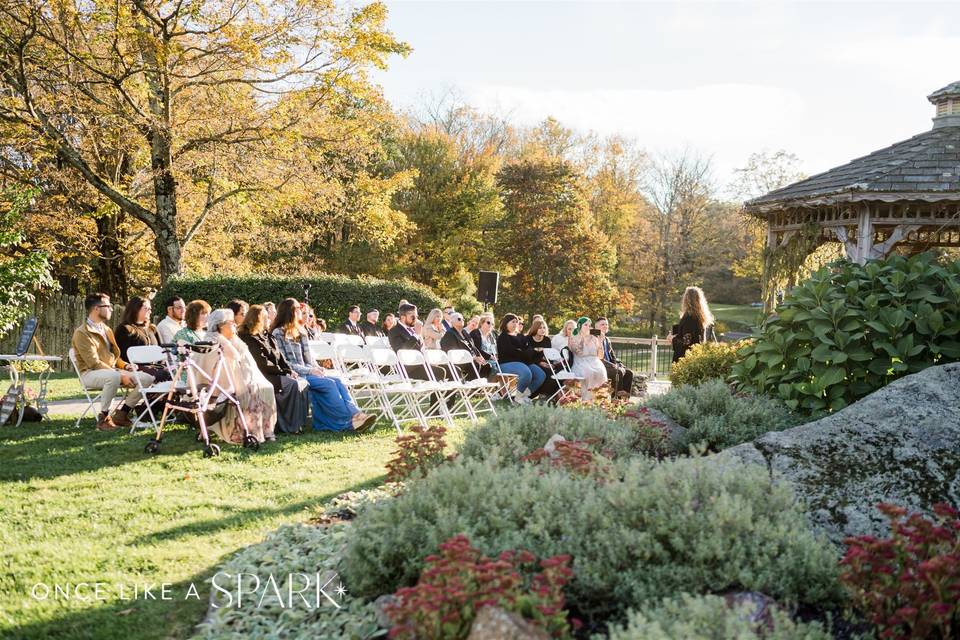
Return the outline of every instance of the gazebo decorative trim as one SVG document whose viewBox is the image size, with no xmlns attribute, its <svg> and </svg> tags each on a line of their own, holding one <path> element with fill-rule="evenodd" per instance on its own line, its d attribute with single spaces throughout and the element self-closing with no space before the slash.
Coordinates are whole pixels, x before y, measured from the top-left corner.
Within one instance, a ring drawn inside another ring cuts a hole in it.
<svg viewBox="0 0 960 640">
<path fill-rule="evenodd" d="M 799 230 L 811 224 L 820 227 L 820 242 L 839 241 L 849 259 L 860 263 L 889 255 L 896 247 L 907 247 L 912 251 L 921 251 L 931 247 L 960 247 L 960 81 L 930 94 L 928 98 L 936 107 L 933 129 L 825 172 L 776 190 L 745 203 L 743 211 L 768 222 L 767 248 L 774 251 L 788 244 Z"/>
</svg>

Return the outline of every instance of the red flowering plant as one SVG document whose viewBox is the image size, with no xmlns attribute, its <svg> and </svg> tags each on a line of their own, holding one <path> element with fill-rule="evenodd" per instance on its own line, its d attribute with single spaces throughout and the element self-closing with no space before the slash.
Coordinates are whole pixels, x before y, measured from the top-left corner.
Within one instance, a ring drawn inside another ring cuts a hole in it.
<svg viewBox="0 0 960 640">
<path fill-rule="evenodd" d="M 482 608 L 491 606 L 515 613 L 539 627 L 555 638 L 571 638 L 571 627 L 576 628 L 581 623 L 574 619 L 568 622 L 564 607 L 563 587 L 572 576 L 569 556 L 557 556 L 539 561 L 528 551 L 504 551 L 495 559 L 488 558 L 472 547 L 467 536 L 460 533 L 441 544 L 439 555 L 428 556 L 416 586 L 397 590 L 394 601 L 384 606 L 384 610 L 393 624 L 388 637 L 403 640 L 426 638 L 462 639 L 469 635 L 472 623 Z"/>
<path fill-rule="evenodd" d="M 409 434 L 396 438 L 398 449 L 392 453 L 394 457 L 386 464 L 388 482 L 398 482 L 409 479 L 419 472 L 419 477 L 426 477 L 428 471 L 450 458 L 444 456 L 444 451 L 446 447 L 445 437 L 446 429 L 439 424 L 426 427 L 416 426 L 411 429 Z"/>
<path fill-rule="evenodd" d="M 556 468 L 563 468 L 575 474 L 586 476 L 602 474 L 608 471 L 608 466 L 604 463 L 609 461 L 607 457 L 595 453 L 591 448 L 600 441 L 596 438 L 588 438 L 581 440 L 561 440 L 554 443 L 552 451 L 542 448 L 537 449 L 522 457 L 520 461 L 538 463 L 544 462 Z"/>
<path fill-rule="evenodd" d="M 943 503 L 933 506 L 934 518 L 930 519 L 916 513 L 907 516 L 906 509 L 888 504 L 877 505 L 890 521 L 892 538 L 880 539 L 870 536 L 851 537 L 845 541 L 848 549 L 840 564 L 844 567 L 840 578 L 865 616 L 880 629 L 880 638 L 956 638 L 960 632 L 960 520 L 957 509 Z"/>
</svg>

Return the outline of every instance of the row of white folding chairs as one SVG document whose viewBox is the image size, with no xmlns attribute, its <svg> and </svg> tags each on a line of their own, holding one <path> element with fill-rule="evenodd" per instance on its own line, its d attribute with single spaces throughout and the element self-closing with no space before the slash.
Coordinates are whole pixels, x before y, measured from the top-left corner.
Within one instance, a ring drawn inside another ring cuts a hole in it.
<svg viewBox="0 0 960 640">
<path fill-rule="evenodd" d="M 475 423 L 482 413 L 495 413 L 493 398 L 499 386 L 482 378 L 469 352 L 462 350 L 449 351 L 431 350 L 424 352 L 413 350 L 393 351 L 387 347 L 349 344 L 329 344 L 322 341 L 310 341 L 312 355 L 319 362 L 329 361 L 332 365 L 331 375 L 336 375 L 342 380 L 361 410 L 387 416 L 400 434 L 405 423 L 417 423 L 425 426 L 432 420 L 442 420 L 452 427 L 454 418 L 466 418 Z M 441 368 L 448 373 L 448 380 L 437 380 L 430 365 Z M 410 367 L 421 367 L 427 380 L 411 378 Z M 462 373 L 460 366 L 472 372 L 475 379 L 468 379 Z"/>
<path fill-rule="evenodd" d="M 332 333 L 324 332 L 320 334 L 320 341 L 333 345 L 342 344 L 350 344 L 363 347 L 364 345 L 375 346 L 389 347 L 389 341 L 386 337 L 376 336 L 360 336 L 348 334 Z"/>
</svg>

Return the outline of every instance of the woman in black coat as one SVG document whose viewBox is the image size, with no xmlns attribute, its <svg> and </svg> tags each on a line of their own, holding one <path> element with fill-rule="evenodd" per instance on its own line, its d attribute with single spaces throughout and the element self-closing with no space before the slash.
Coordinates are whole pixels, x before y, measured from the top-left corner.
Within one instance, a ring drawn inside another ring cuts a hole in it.
<svg viewBox="0 0 960 640">
<path fill-rule="evenodd" d="M 714 318 L 710 310 L 702 290 L 698 287 L 688 287 L 684 293 L 681 304 L 681 317 L 679 323 L 675 325 L 668 339 L 672 340 L 673 352 L 673 362 L 678 362 L 694 344 L 708 341 L 717 342 L 714 330 Z"/>
<path fill-rule="evenodd" d="M 503 373 L 518 375 L 517 388 L 519 394 L 518 401 L 522 403 L 530 403 L 530 397 L 537 392 L 546 379 L 546 375 L 541 367 L 536 364 L 539 360 L 538 352 L 528 347 L 525 336 L 520 331 L 520 320 L 515 314 L 507 313 L 501 320 L 500 331 L 496 343 L 500 368 Z"/>
<path fill-rule="evenodd" d="M 129 301 L 115 333 L 115 338 L 123 360 L 129 362 L 128 351 L 130 347 L 139 346 L 152 346 L 159 345 L 160 339 L 155 326 L 150 323 L 151 302 L 139 296 L 134 296 Z M 143 371 L 153 376 L 155 382 L 165 382 L 171 379 L 169 371 L 161 364 L 143 364 L 137 366 L 139 370 Z"/>
<path fill-rule="evenodd" d="M 258 368 L 267 380 L 273 385 L 278 407 L 277 430 L 286 433 L 300 433 L 306 420 L 309 403 L 309 387 L 307 381 L 292 370 L 280 350 L 275 339 L 266 329 L 266 313 L 262 305 L 251 305 L 237 336 L 246 344 Z"/>
</svg>

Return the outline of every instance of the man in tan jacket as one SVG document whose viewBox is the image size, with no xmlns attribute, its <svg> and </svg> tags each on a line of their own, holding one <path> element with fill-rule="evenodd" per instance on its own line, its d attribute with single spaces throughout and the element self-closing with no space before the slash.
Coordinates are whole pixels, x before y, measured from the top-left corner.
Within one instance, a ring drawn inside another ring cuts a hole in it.
<svg viewBox="0 0 960 640">
<path fill-rule="evenodd" d="M 97 430 L 110 431 L 132 424 L 128 413 L 142 398 L 136 387 L 134 376 L 139 377 L 141 385 L 148 386 L 154 381 L 153 376 L 136 370 L 134 366 L 123 361 L 112 331 L 107 324 L 112 315 L 112 305 L 108 295 L 96 292 L 85 297 L 85 306 L 88 316 L 84 325 L 75 330 L 72 341 L 81 380 L 87 389 L 102 389 L 101 410 L 98 417 Z M 131 390 L 121 406 L 111 417 L 109 410 L 117 391 L 121 386 Z"/>
</svg>

